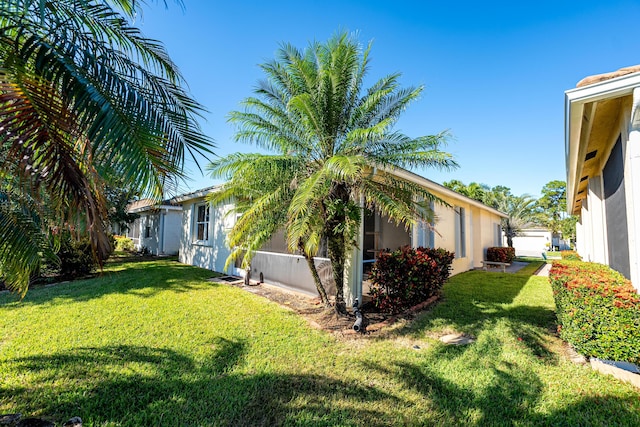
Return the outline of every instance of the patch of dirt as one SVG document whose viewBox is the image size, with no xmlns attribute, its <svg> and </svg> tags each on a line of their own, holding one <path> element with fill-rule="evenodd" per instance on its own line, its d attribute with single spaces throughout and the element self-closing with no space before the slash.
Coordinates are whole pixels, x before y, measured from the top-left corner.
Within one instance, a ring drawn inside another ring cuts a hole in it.
<svg viewBox="0 0 640 427">
<path fill-rule="evenodd" d="M 353 325 L 356 319 L 354 315 L 350 313 L 346 316 L 338 316 L 333 309 L 324 307 L 319 297 L 313 297 L 283 288 L 263 283 L 246 286 L 241 283 L 231 285 L 263 297 L 269 300 L 295 312 L 307 320 L 312 327 L 326 331 L 347 339 L 351 339 L 363 336 L 373 336 L 380 335 L 394 324 L 400 320 L 411 320 L 417 313 L 430 307 L 440 297 L 434 297 L 402 313 L 394 315 L 379 312 L 370 302 L 365 302 L 361 308 L 364 315 L 364 323 L 365 329 L 363 333 L 358 333 L 353 330 Z"/>
</svg>

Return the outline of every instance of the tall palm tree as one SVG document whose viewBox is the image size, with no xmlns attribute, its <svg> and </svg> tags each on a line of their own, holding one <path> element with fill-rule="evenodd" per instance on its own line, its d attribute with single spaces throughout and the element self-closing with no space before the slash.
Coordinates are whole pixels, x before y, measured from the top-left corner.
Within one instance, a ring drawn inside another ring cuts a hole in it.
<svg viewBox="0 0 640 427">
<path fill-rule="evenodd" d="M 204 110 L 182 89 L 183 79 L 160 42 L 143 37 L 139 30 L 127 23 L 136 13 L 136 0 L 4 0 L 0 7 L 0 172 L 0 274 L 11 288 L 25 292 L 31 274 L 38 269 L 39 252 L 51 252 L 50 235 L 62 228 L 88 233 L 96 256 L 101 260 L 110 249 L 105 230 L 107 215 L 102 191 L 106 183 L 114 181 L 133 186 L 143 193 L 160 195 L 164 182 L 181 178 L 185 154 L 208 153 L 213 143 L 199 130 L 197 118 Z"/>
<path fill-rule="evenodd" d="M 311 258 L 317 254 L 322 241 L 326 241 L 336 286 L 336 311 L 346 312 L 343 289 L 347 254 L 355 245 L 354 237 L 359 228 L 362 206 L 377 210 L 398 223 L 410 224 L 419 219 L 432 220 L 428 202 L 438 199 L 425 189 L 392 173 L 395 168 L 423 166 L 449 168 L 457 166 L 450 155 L 439 150 L 447 134 L 412 138 L 392 129 L 403 110 L 421 94 L 422 87 L 400 88 L 398 74 L 387 75 L 365 90 L 363 84 L 369 65 L 370 43 L 364 50 L 354 36 L 341 32 L 325 43 L 311 43 L 303 52 L 286 43 L 280 48 L 276 60 L 260 65 L 267 79 L 260 81 L 255 96 L 244 100 L 244 110 L 231 112 L 229 120 L 237 125 L 236 141 L 251 143 L 274 154 L 234 154 L 210 164 L 213 176 L 227 178 L 228 182 L 209 200 L 216 202 L 233 199 L 241 216 L 230 234 L 230 244 L 235 248 L 230 259 L 242 256 L 245 265 L 250 261 L 252 254 L 269 240 L 275 231 L 284 229 L 289 250 L 301 252 L 306 258 L 322 299 L 327 305 L 326 293 Z"/>
<path fill-rule="evenodd" d="M 513 238 L 517 236 L 523 228 L 535 221 L 536 215 L 535 209 L 537 201 L 532 197 L 528 195 L 516 196 L 510 194 L 498 193 L 494 193 L 494 207 L 499 210 L 507 214 L 508 218 L 503 218 L 501 225 L 507 239 L 507 243 L 509 247 L 513 247 Z"/>
</svg>

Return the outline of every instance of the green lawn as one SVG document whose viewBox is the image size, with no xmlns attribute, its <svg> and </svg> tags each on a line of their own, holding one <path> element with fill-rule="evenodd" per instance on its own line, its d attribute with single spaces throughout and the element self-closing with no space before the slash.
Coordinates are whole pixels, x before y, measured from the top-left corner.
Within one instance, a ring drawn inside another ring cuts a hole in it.
<svg viewBox="0 0 640 427">
<path fill-rule="evenodd" d="M 59 423 L 75 415 L 82 417 L 85 426 L 226 425 L 321 425 L 333 426 L 424 425 L 587 426 L 640 425 L 640 392 L 627 385 L 564 360 L 561 343 L 551 334 L 554 319 L 551 291 L 546 279 L 528 276 L 540 262 L 515 275 L 477 271 L 454 276 L 446 286 L 444 300 L 431 311 L 378 337 L 343 341 L 309 327 L 305 321 L 293 313 L 241 289 L 205 281 L 213 273 L 167 261 L 111 264 L 102 278 L 31 290 L 21 303 L 11 295 L 0 295 L 0 414 L 16 412 L 49 418 Z M 466 347 L 443 346 L 436 337 L 454 330 L 475 336 L 478 342 Z"/>
</svg>

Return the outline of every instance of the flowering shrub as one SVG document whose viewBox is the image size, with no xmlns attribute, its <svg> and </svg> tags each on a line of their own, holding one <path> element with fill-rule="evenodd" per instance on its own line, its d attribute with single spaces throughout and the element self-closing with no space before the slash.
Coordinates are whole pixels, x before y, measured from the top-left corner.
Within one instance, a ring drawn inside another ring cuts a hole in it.
<svg viewBox="0 0 640 427">
<path fill-rule="evenodd" d="M 371 290 L 374 305 L 383 311 L 398 312 L 424 301 L 438 293 L 450 275 L 450 269 L 454 254 L 443 249 L 419 248 L 415 249 L 406 246 L 393 252 L 381 252 L 376 260 L 371 272 L 370 278 L 372 283 Z"/>
<path fill-rule="evenodd" d="M 606 266 L 598 264 L 564 260 L 554 262 L 550 274 L 550 279 L 553 290 L 560 333 L 561 338 L 570 343 L 582 354 L 599 358 L 640 363 L 640 297 L 629 281 L 620 274 Z"/>
<path fill-rule="evenodd" d="M 568 260 L 581 261 L 582 259 L 579 254 L 575 251 L 570 250 L 560 251 L 561 257 L 564 260 Z"/>
<path fill-rule="evenodd" d="M 114 236 L 115 242 L 115 250 L 118 251 L 127 251 L 131 252 L 134 251 L 134 241 L 126 236 L 116 235 Z"/>
<path fill-rule="evenodd" d="M 511 247 L 488 247 L 486 255 L 487 261 L 497 262 L 510 263 L 515 259 L 515 249 Z"/>
</svg>

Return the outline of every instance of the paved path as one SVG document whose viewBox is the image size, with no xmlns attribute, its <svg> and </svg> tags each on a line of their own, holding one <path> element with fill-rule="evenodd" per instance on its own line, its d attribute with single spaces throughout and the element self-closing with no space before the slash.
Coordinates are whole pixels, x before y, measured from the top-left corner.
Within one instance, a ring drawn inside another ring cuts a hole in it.
<svg viewBox="0 0 640 427">
<path fill-rule="evenodd" d="M 551 268 L 552 264 L 546 263 L 536 274 L 539 276 L 549 277 L 549 271 Z"/>
<path fill-rule="evenodd" d="M 508 273 L 514 273 L 520 270 L 529 264 L 528 262 L 513 261 L 510 266 L 506 267 L 505 272 Z M 548 277 L 550 268 L 551 268 L 551 264 L 547 263 L 541 269 L 537 271 L 536 275 L 541 276 Z M 501 272 L 501 269 L 495 268 L 489 268 L 488 272 L 489 271 L 497 272 Z"/>
</svg>

